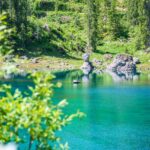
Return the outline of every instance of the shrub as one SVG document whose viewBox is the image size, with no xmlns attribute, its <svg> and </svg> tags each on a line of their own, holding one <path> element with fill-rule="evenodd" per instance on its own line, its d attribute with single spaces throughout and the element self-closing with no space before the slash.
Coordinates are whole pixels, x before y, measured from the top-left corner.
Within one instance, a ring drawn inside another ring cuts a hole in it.
<svg viewBox="0 0 150 150">
<path fill-rule="evenodd" d="M 33 141 L 38 141 L 37 149 L 43 149 L 50 150 L 54 148 L 60 142 L 60 138 L 56 136 L 55 132 L 62 129 L 62 127 L 66 126 L 73 118 L 77 117 L 81 117 L 84 113 L 78 112 L 75 114 L 69 115 L 65 115 L 62 110 L 67 104 L 66 100 L 64 100 L 55 105 L 51 99 L 53 92 L 52 88 L 55 86 L 51 82 L 53 76 L 49 74 L 35 73 L 32 76 L 35 86 L 33 87 L 29 87 L 30 92 L 28 94 L 20 92 L 17 88 L 13 94 L 11 91 L 11 86 L 5 85 L 1 86 L 1 91 L 3 96 L 0 97 L 0 142 L 5 143 L 12 141 L 18 143 L 24 141 L 18 134 L 20 130 L 27 130 L 30 136 L 30 147 Z M 61 85 L 57 84 L 57 87 Z"/>
</svg>

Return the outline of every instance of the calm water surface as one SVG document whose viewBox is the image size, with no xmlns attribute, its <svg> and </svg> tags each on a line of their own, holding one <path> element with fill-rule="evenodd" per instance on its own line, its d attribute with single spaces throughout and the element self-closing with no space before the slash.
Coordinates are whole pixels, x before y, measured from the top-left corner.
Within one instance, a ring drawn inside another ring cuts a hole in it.
<svg viewBox="0 0 150 150">
<path fill-rule="evenodd" d="M 64 85 L 59 89 L 55 89 L 55 94 L 53 99 L 56 103 L 65 98 L 68 100 L 69 104 L 64 111 L 69 114 L 74 113 L 78 109 L 81 111 L 86 113 L 86 117 L 82 119 L 78 119 L 74 120 L 72 124 L 64 128 L 64 130 L 60 134 L 63 138 L 63 142 L 67 141 L 69 144 L 71 150 L 150 150 L 150 77 L 147 75 L 141 75 L 138 79 L 123 81 L 119 80 L 119 81 L 114 80 L 111 76 L 107 74 L 99 75 L 93 74 L 87 77 L 76 71 L 73 72 L 59 73 L 56 74 L 57 78 L 54 82 L 61 81 Z M 13 84 L 13 87 L 21 89 L 22 91 L 26 90 L 27 86 L 32 83 L 26 80 L 19 79 L 10 81 L 7 82 Z M 77 78 L 82 82 L 76 86 L 71 82 Z"/>
</svg>

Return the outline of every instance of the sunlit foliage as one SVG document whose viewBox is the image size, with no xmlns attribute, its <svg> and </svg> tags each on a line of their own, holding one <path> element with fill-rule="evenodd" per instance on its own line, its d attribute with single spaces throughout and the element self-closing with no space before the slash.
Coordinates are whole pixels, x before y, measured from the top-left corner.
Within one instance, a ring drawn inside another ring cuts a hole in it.
<svg viewBox="0 0 150 150">
<path fill-rule="evenodd" d="M 60 143 L 60 138 L 56 136 L 55 132 L 61 130 L 65 126 L 70 123 L 73 118 L 78 117 L 82 117 L 84 113 L 78 112 L 71 115 L 67 115 L 63 113 L 63 108 L 67 105 L 67 101 L 65 100 L 60 101 L 58 104 L 54 104 L 51 98 L 53 94 L 52 88 L 55 86 L 59 87 L 60 83 L 54 86 L 51 82 L 53 75 L 38 73 L 32 75 L 35 85 L 34 87 L 29 87 L 29 92 L 23 93 L 17 88 L 13 94 L 11 87 L 12 86 L 6 85 L 1 86 L 0 91 L 1 89 L 0 106 L 0 142 L 5 143 L 12 141 L 17 143 L 24 142 L 22 138 L 18 135 L 20 130 L 26 130 L 30 136 L 30 147 L 33 141 L 37 140 L 38 142 L 37 149 L 43 149 L 50 150 L 57 145 L 63 147 Z"/>
</svg>

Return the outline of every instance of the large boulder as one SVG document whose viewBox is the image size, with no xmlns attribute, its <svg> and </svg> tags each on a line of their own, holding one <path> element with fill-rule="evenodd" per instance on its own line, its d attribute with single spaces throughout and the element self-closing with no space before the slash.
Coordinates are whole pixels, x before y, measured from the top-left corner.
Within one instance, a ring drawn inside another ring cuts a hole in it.
<svg viewBox="0 0 150 150">
<path fill-rule="evenodd" d="M 133 58 L 132 56 L 125 54 L 120 54 L 116 56 L 113 61 L 107 68 L 109 70 L 120 74 L 123 73 L 129 73 L 136 74 L 136 63 L 137 63 Z"/>
<path fill-rule="evenodd" d="M 93 70 L 93 66 L 91 62 L 89 60 L 89 54 L 85 53 L 85 55 L 84 53 L 82 57 L 84 62 L 82 66 L 81 65 L 81 69 L 85 75 L 87 75 Z"/>
<path fill-rule="evenodd" d="M 85 75 L 89 74 L 92 70 L 93 68 L 92 64 L 89 62 L 84 62 L 82 66 L 81 65 L 81 69 Z"/>
<path fill-rule="evenodd" d="M 84 53 L 82 57 L 83 61 L 88 62 L 89 62 L 89 54 L 85 53 L 85 55 Z"/>
</svg>

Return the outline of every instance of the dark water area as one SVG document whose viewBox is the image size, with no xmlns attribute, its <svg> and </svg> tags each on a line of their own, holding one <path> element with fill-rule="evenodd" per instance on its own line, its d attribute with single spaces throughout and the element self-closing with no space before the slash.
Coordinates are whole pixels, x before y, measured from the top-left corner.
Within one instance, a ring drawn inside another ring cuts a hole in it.
<svg viewBox="0 0 150 150">
<path fill-rule="evenodd" d="M 63 142 L 68 142 L 71 150 L 134 150 L 150 150 L 150 78 L 147 74 L 138 76 L 132 80 L 118 80 L 114 79 L 111 75 L 105 73 L 100 75 L 92 74 L 88 76 L 83 76 L 81 72 L 77 71 L 69 71 L 71 72 L 56 73 L 56 78 L 54 82 L 58 81 L 62 82 L 62 87 L 58 89 L 54 89 L 55 93 L 53 97 L 54 102 L 56 103 L 65 98 L 70 104 L 64 109 L 65 113 L 69 114 L 74 113 L 79 110 L 85 113 L 87 116 L 81 119 L 76 119 L 68 126 L 58 134 L 63 138 Z M 22 91 L 28 90 L 26 86 L 33 85 L 31 81 L 24 79 L 16 79 L 5 82 L 12 85 L 14 89 L 18 88 Z M 78 84 L 73 84 L 73 80 L 78 79 L 81 82 Z"/>
</svg>

